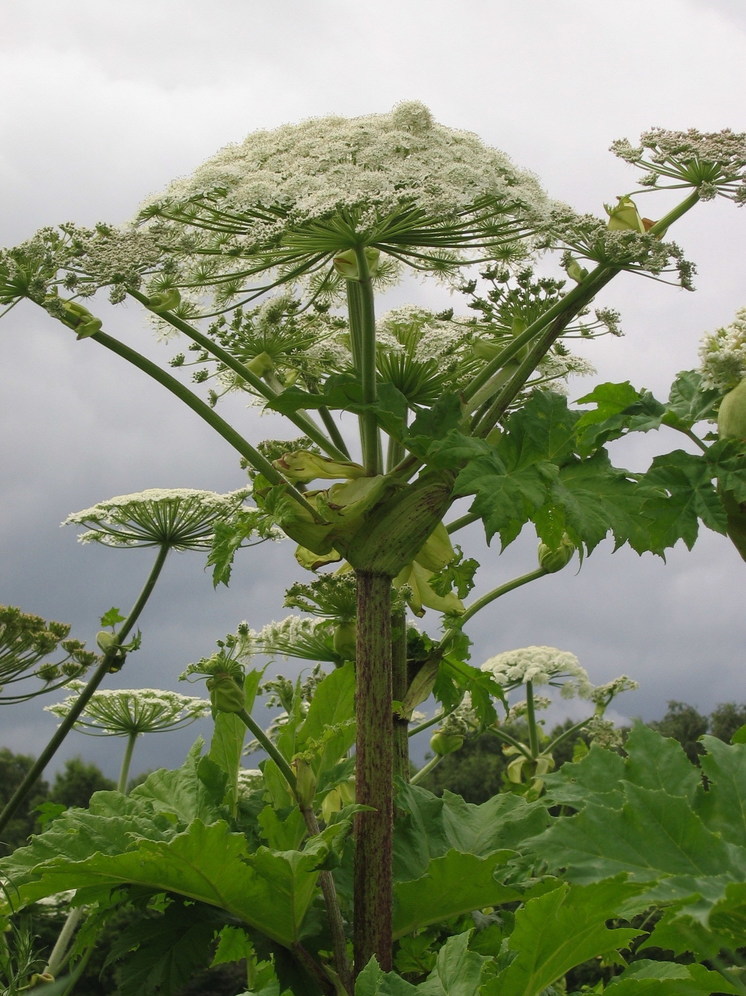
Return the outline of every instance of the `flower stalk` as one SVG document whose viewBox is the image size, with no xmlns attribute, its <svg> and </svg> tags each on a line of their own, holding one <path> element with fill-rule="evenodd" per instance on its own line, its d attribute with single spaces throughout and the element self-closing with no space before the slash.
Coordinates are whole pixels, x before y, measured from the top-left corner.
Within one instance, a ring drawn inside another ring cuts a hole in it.
<svg viewBox="0 0 746 996">
<path fill-rule="evenodd" d="M 0 832 L 5 827 L 57 751 L 90 699 L 112 667 L 121 665 L 121 648 L 136 622 L 150 597 L 164 565 L 170 548 L 164 544 L 159 549 L 154 563 L 142 589 L 127 618 L 116 635 L 115 642 L 105 652 L 99 665 L 88 681 L 76 702 L 61 723 L 0 814 Z"/>
</svg>

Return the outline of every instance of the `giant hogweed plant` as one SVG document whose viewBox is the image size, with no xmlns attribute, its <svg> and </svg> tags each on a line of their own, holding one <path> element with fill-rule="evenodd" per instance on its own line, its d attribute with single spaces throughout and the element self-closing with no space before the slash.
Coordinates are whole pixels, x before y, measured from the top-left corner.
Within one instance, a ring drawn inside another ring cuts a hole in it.
<svg viewBox="0 0 746 996">
<path fill-rule="evenodd" d="M 408 775 L 407 723 L 415 707 L 433 692 L 448 716 L 467 694 L 480 724 L 493 725 L 502 689 L 491 675 L 469 665 L 465 623 L 493 600 L 594 550 L 603 537 L 660 555 L 681 539 L 691 547 L 701 522 L 743 544 L 738 531 L 746 495 L 742 433 L 732 420 L 717 439 L 696 435 L 696 424 L 713 418 L 724 392 L 694 370 L 680 374 L 666 403 L 626 383 L 596 387 L 575 410 L 551 384 L 575 368 L 567 340 L 615 328 L 616 316 L 588 310 L 605 285 L 622 271 L 663 279 L 672 272 L 689 288 L 692 268 L 666 233 L 684 213 L 716 195 L 744 202 L 745 136 L 651 130 L 636 147 L 620 141 L 613 150 L 645 171 L 641 190 L 620 196 L 599 220 L 550 201 L 535 180 L 469 134 L 441 127 L 420 104 L 402 104 L 389 115 L 312 121 L 257 134 L 221 153 L 146 205 L 133 226 L 46 229 L 0 258 L 1 298 L 9 309 L 26 298 L 85 341 L 104 346 L 155 379 L 213 427 L 242 457 L 251 480 L 250 502 L 215 526 L 215 580 L 228 582 L 234 553 L 256 535 L 283 534 L 295 541 L 298 562 L 322 575 L 290 603 L 321 618 L 314 626 L 296 625 L 292 653 L 338 665 L 319 687 L 306 716 L 298 704 L 275 743 L 250 717 L 258 679 L 245 674 L 234 637 L 205 666 L 216 715 L 216 737 L 206 758 L 187 762 L 196 792 L 212 794 L 201 822 L 200 805 L 181 814 L 186 831 L 172 838 L 187 864 L 216 850 L 237 871 L 227 891 L 179 888 L 155 874 L 150 891 L 180 894 L 218 909 L 252 934 L 292 952 L 306 979 L 296 991 L 406 992 L 391 980 L 395 940 L 419 929 L 416 914 L 402 927 L 392 902 L 394 777 Z M 139 301 L 160 329 L 180 335 L 187 345 L 173 366 L 196 365 L 195 383 L 211 382 L 207 401 L 176 376 L 105 332 L 94 296 L 105 289 L 113 303 Z M 469 601 L 477 564 L 452 545 L 452 537 L 476 519 L 506 546 L 531 522 L 542 544 L 539 567 Z M 445 281 L 466 297 L 472 316 L 403 308 L 377 319 L 376 297 L 411 271 Z M 215 409 L 222 394 L 236 389 L 282 415 L 299 439 L 253 445 Z M 646 472 L 613 467 L 605 444 L 629 432 L 664 426 L 683 433 L 691 446 L 656 458 Z M 246 725 L 266 748 L 264 799 L 253 836 L 239 820 L 237 757 Z M 147 801 L 150 825 L 135 832 L 168 848 L 176 825 L 171 803 Z M 312 712 L 322 688 L 344 680 L 355 701 L 355 717 Z M 682 190 L 682 200 L 656 221 L 640 215 L 635 197 L 661 188 Z M 348 780 L 355 743 L 355 804 L 325 818 L 319 806 Z M 439 637 L 411 631 L 405 614 L 444 613 Z M 330 874 L 354 824 L 354 875 Z M 537 273 L 537 260 L 554 253 L 565 273 L 561 280 Z M 496 863 L 478 876 L 467 861 L 450 882 L 494 879 Z M 463 911 L 518 899 L 499 891 L 494 901 L 464 901 Z M 448 513 L 456 499 L 472 497 L 471 509 L 456 519 Z M 447 949 L 468 960 L 463 933 Z M 325 926 L 315 916 L 317 884 L 326 910 Z M 354 972 L 348 964 L 347 935 L 353 934 Z M 423 991 L 452 991 L 433 981 Z"/>
</svg>

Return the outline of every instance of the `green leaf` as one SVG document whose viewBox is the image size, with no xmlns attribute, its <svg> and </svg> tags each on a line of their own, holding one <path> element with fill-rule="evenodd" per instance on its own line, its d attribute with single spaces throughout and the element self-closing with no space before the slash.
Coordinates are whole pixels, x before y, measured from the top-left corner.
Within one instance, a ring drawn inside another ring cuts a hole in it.
<svg viewBox="0 0 746 996">
<path fill-rule="evenodd" d="M 209 824 L 223 818 L 225 814 L 222 808 L 222 797 L 225 790 L 225 781 L 221 779 L 205 780 L 201 754 L 203 743 L 200 738 L 191 748 L 182 767 L 176 770 L 159 769 L 148 776 L 144 782 L 133 789 L 129 797 L 134 802 L 152 806 L 154 811 L 174 816 L 182 827 L 197 819 Z"/>
<path fill-rule="evenodd" d="M 634 881 L 647 884 L 644 896 L 651 901 L 676 902 L 677 908 L 664 919 L 669 936 L 677 921 L 685 924 L 692 917 L 703 924 L 716 907 L 726 916 L 728 887 L 746 878 L 746 817 L 744 807 L 744 746 L 729 746 L 708 737 L 703 767 L 710 781 L 705 792 L 696 766 L 687 773 L 681 748 L 650 730 L 639 728 L 628 738 L 628 756 L 622 763 L 604 761 L 603 752 L 593 749 L 580 763 L 565 765 L 559 774 L 547 777 L 549 805 L 564 801 L 581 809 L 575 816 L 555 820 L 547 831 L 527 843 L 529 853 L 546 861 L 549 871 L 560 870 L 571 882 L 593 882 L 618 873 L 625 873 Z M 742 913 L 737 896 L 733 912 L 736 924 Z M 614 787 L 612 793 L 602 784 L 605 776 Z"/>
<path fill-rule="evenodd" d="M 556 546 L 566 531 L 577 544 L 584 544 L 589 553 L 611 532 L 617 549 L 628 541 L 640 552 L 639 547 L 650 548 L 647 542 L 648 522 L 643 522 L 645 497 L 638 484 L 626 471 L 613 467 L 605 451 L 600 450 L 586 460 L 574 459 L 561 468 L 558 477 L 552 484 L 550 500 L 538 515 L 533 516 L 540 537 L 551 546 Z M 547 521 L 552 525 L 550 531 L 544 527 Z"/>
<path fill-rule="evenodd" d="M 643 510 L 644 515 L 654 520 L 658 543 L 664 548 L 673 546 L 681 538 L 690 550 L 697 538 L 700 518 L 705 525 L 719 533 L 725 533 L 726 515 L 712 482 L 713 470 L 706 456 L 688 453 L 682 450 L 677 450 L 670 453 L 655 457 L 649 469 L 641 478 L 641 484 L 659 492 L 658 496 L 651 496 Z"/>
<path fill-rule="evenodd" d="M 328 674 L 316 688 L 305 719 L 296 734 L 295 753 L 307 751 L 314 753 L 313 767 L 317 777 L 332 768 L 347 752 L 355 740 L 355 668 L 351 661 Z"/>
<path fill-rule="evenodd" d="M 509 545 L 519 534 L 523 526 L 545 502 L 549 484 L 557 470 L 548 462 L 522 467 L 513 471 L 496 452 L 470 461 L 457 477 L 454 487 L 455 494 L 459 496 L 475 495 L 470 511 L 482 518 L 488 542 L 495 534 L 499 534 L 503 548 Z"/>
<path fill-rule="evenodd" d="M 315 894 L 318 871 L 350 827 L 348 820 L 328 827 L 310 841 L 303 851 L 290 850 L 277 853 L 263 847 L 251 853 L 244 835 L 230 832 L 224 821 L 206 825 L 197 819 L 184 832 L 167 835 L 157 826 L 147 826 L 144 820 L 118 817 L 105 802 L 115 801 L 118 793 L 99 793 L 114 800 L 99 800 L 97 814 L 71 809 L 29 845 L 0 863 L 0 869 L 14 882 L 13 905 L 19 907 L 65 889 L 138 885 L 154 892 L 168 892 L 213 906 L 287 947 L 299 940 L 303 918 Z M 147 829 L 150 839 L 132 832 Z"/>
<path fill-rule="evenodd" d="M 536 996 L 553 983 L 563 978 L 570 969 L 590 959 L 625 947 L 642 932 L 628 928 L 609 929 L 606 924 L 640 889 L 619 877 L 585 886 L 565 884 L 528 901 L 516 912 L 514 929 L 508 941 L 509 949 L 516 953 L 513 961 L 482 989 L 484 996 Z"/>
<path fill-rule="evenodd" d="M 211 962 L 213 937 L 220 926 L 215 913 L 198 905 L 188 906 L 180 902 L 170 904 L 162 916 L 149 916 L 129 923 L 115 939 L 109 951 L 108 961 L 122 961 L 118 971 L 118 993 L 122 996 L 139 996 L 160 992 L 177 992 Z"/>
<path fill-rule="evenodd" d="M 501 850 L 483 857 L 450 849 L 446 854 L 431 861 L 424 875 L 416 880 L 397 884 L 394 889 L 395 902 L 394 935 L 398 937 L 432 924 L 442 922 L 477 909 L 514 901 L 521 897 L 518 891 L 503 885 L 494 878 L 496 869 L 505 865 L 514 852 L 509 850 Z"/>
<path fill-rule="evenodd" d="M 709 782 L 708 791 L 702 794 L 699 812 L 710 827 L 725 839 L 741 847 L 746 846 L 746 744 L 727 745 L 715 737 L 706 736 L 701 739 L 707 753 L 700 760 L 702 769 Z"/>
<path fill-rule="evenodd" d="M 702 788 L 702 781 L 698 770 L 689 760 L 678 741 L 663 737 L 645 724 L 639 722 L 634 724 L 625 743 L 626 760 L 624 764 L 624 778 L 642 787 L 663 790 L 669 794 L 683 797 L 692 803 Z M 655 763 L 651 764 L 651 757 L 655 757 Z"/>
<path fill-rule="evenodd" d="M 479 992 L 485 965 L 493 963 L 491 959 L 470 950 L 468 946 L 472 931 L 449 937 L 438 953 L 436 965 L 428 979 L 416 989 L 421 996 L 472 996 Z"/>
<path fill-rule="evenodd" d="M 356 981 L 354 992 L 355 996 L 416 996 L 418 989 L 393 972 L 383 973 L 376 959 L 372 958 L 359 974 Z"/>
<path fill-rule="evenodd" d="M 405 435 L 404 444 L 411 452 L 426 461 L 433 443 L 441 443 L 450 432 L 458 429 L 462 416 L 462 407 L 459 398 L 452 394 L 444 394 L 431 407 L 419 411 Z"/>
<path fill-rule="evenodd" d="M 607 805 L 611 808 L 619 808 L 623 802 L 623 793 L 621 784 L 624 777 L 625 761 L 619 754 L 593 744 L 588 753 L 580 761 L 563 764 L 558 771 L 544 776 L 546 791 L 544 801 L 550 805 L 565 805 L 580 810 L 587 804 Z"/>
<path fill-rule="evenodd" d="M 508 849 L 517 850 L 525 839 L 542 831 L 550 820 L 541 803 L 527 803 L 523 798 L 510 794 L 496 796 L 479 805 L 467 803 L 459 796 L 446 791 L 441 799 L 421 787 L 407 784 L 400 786 L 396 799 L 397 822 L 394 849 L 395 878 L 396 882 L 407 882 L 425 875 L 432 860 L 453 850 L 482 858 L 493 856 L 497 851 Z"/>
<path fill-rule="evenodd" d="M 721 395 L 719 390 L 703 388 L 701 374 L 694 370 L 680 372 L 672 385 L 667 406 L 667 411 L 664 421 L 668 424 L 678 428 L 691 429 L 698 421 L 715 419 L 715 407 Z"/>
<path fill-rule="evenodd" d="M 579 403 L 596 403 L 596 409 L 584 413 L 579 419 L 576 426 L 579 452 L 586 456 L 608 441 L 616 439 L 632 431 L 646 432 L 660 427 L 667 409 L 646 390 L 638 392 L 629 382 L 601 384 L 589 394 L 579 399 Z"/>
<path fill-rule="evenodd" d="M 125 621 L 125 617 L 121 615 L 119 609 L 112 607 L 100 618 L 100 624 L 105 627 L 112 627 L 119 623 Z"/>
<path fill-rule="evenodd" d="M 288 387 L 279 395 L 267 403 L 266 407 L 288 416 L 299 410 L 312 410 L 322 408 L 352 412 L 358 414 L 371 411 L 375 412 L 378 422 L 386 431 L 397 439 L 401 439 L 405 431 L 409 405 L 406 398 L 393 384 L 385 382 L 378 385 L 376 403 L 372 404 L 364 402 L 362 387 L 359 379 L 355 374 L 343 373 L 328 376 L 320 393 L 309 393 L 295 386 Z"/>
<path fill-rule="evenodd" d="M 245 931 L 239 928 L 231 926 L 225 926 L 220 930 L 218 945 L 211 963 L 211 967 L 245 959 L 252 952 L 252 944 Z"/>
<path fill-rule="evenodd" d="M 631 964 L 622 975 L 612 981 L 604 991 L 612 996 L 698 996 L 712 996 L 713 993 L 743 996 L 744 987 L 731 985 L 720 973 L 709 970 L 701 965 L 684 965 L 667 962 L 639 960 Z"/>
<path fill-rule="evenodd" d="M 548 461 L 560 466 L 575 453 L 575 428 L 578 418 L 577 412 L 571 411 L 564 396 L 551 391 L 539 391 L 532 393 L 524 405 L 507 419 L 505 430 L 498 443 L 498 450 L 511 467 L 524 467 L 540 461 Z"/>
</svg>

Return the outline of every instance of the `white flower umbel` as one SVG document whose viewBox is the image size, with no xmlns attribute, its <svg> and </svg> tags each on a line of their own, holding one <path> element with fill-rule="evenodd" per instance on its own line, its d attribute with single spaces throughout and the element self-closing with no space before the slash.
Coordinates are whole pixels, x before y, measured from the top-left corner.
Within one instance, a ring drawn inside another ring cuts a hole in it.
<svg viewBox="0 0 746 996">
<path fill-rule="evenodd" d="M 75 725 L 79 732 L 95 736 L 131 736 L 146 733 L 161 732 L 181 728 L 210 713 L 210 701 L 169 691 L 143 688 L 99 691 L 93 694 Z M 63 719 L 79 698 L 79 693 L 84 687 L 81 682 L 71 682 L 69 686 L 75 693 L 59 703 L 44 708 L 50 712 Z"/>
<path fill-rule="evenodd" d="M 243 143 L 227 146 L 188 177 L 175 181 L 162 195 L 148 203 L 142 213 L 173 245 L 174 231 L 181 237 L 179 285 L 213 287 L 227 295 L 242 292 L 251 276 L 280 266 L 286 279 L 326 270 L 334 257 L 350 249 L 371 248 L 420 269 L 449 270 L 459 254 L 488 247 L 499 256 L 502 246 L 511 259 L 516 257 L 516 243 L 544 230 L 553 207 L 533 176 L 515 168 L 502 152 L 486 147 L 474 134 L 438 125 L 424 105 L 412 102 L 398 105 L 391 113 L 352 118 L 326 117 L 250 134 Z"/>
<path fill-rule="evenodd" d="M 728 129 L 713 133 L 705 133 L 692 129 L 681 131 L 654 128 L 641 135 L 640 144 L 634 147 L 628 140 L 616 140 L 611 147 L 612 151 L 625 161 L 640 166 L 647 171 L 641 182 L 647 186 L 657 186 L 662 178 L 666 187 L 694 187 L 703 201 L 720 195 L 742 204 L 746 199 L 746 134 L 733 132 Z"/>
<path fill-rule="evenodd" d="M 741 308 L 736 313 L 736 317 L 730 324 L 704 336 L 699 349 L 700 365 L 703 386 L 725 393 L 735 387 L 746 375 L 746 308 Z"/>
<path fill-rule="evenodd" d="M 561 687 L 563 697 L 573 697 L 577 695 L 586 698 L 590 696 L 592 689 L 586 670 L 582 667 L 574 654 L 546 646 L 530 646 L 523 648 L 507 651 L 490 658 L 481 666 L 481 670 L 489 672 L 504 689 L 511 689 L 530 682 L 535 685 L 549 685 L 553 687 Z"/>
<path fill-rule="evenodd" d="M 254 651 L 271 656 L 292 657 L 315 661 L 337 661 L 340 655 L 334 650 L 333 639 L 335 626 L 329 619 L 310 619 L 292 615 L 280 621 L 273 621 L 262 629 L 255 637 Z"/>
<path fill-rule="evenodd" d="M 228 519 L 243 503 L 247 492 L 242 490 L 222 495 L 213 492 L 189 489 L 151 489 L 138 493 L 114 497 L 82 511 L 70 514 L 62 524 L 76 524 L 88 527 L 88 531 L 78 536 L 81 542 L 98 542 L 109 546 L 126 548 L 148 546 L 160 546 L 175 550 L 203 550 L 211 547 L 216 523 Z"/>
</svg>

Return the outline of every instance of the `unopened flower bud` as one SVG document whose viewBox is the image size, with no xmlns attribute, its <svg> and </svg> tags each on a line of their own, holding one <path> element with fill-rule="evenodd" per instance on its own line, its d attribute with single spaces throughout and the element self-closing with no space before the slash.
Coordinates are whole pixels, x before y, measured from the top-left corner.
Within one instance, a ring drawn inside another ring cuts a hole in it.
<svg viewBox="0 0 746 996">
<path fill-rule="evenodd" d="M 430 738 L 430 747 L 437 756 L 442 757 L 458 750 L 463 746 L 464 740 L 464 736 L 453 733 L 447 733 L 443 731 L 438 731 Z"/>
<path fill-rule="evenodd" d="M 333 646 L 335 651 L 346 661 L 354 661 L 356 658 L 356 642 L 357 628 L 354 620 L 349 620 L 340 623 L 336 626 L 333 639 Z"/>
<path fill-rule="evenodd" d="M 259 377 L 263 376 L 274 369 L 274 362 L 271 356 L 266 351 L 258 354 L 249 361 L 246 366 L 249 371 Z"/>
<path fill-rule="evenodd" d="M 156 313 L 160 313 L 175 310 L 179 305 L 181 301 L 181 296 L 178 288 L 170 288 L 162 292 L 153 294 L 149 301 L 149 308 Z"/>
<path fill-rule="evenodd" d="M 646 229 L 637 207 L 629 196 L 618 197 L 617 206 L 604 205 L 609 216 L 608 229 L 614 231 L 633 231 L 644 234 Z"/>
<path fill-rule="evenodd" d="M 554 573 L 564 568 L 572 558 L 575 551 L 575 545 L 565 533 L 558 548 L 552 548 L 545 543 L 541 543 L 538 548 L 538 554 L 539 566 L 548 573 Z"/>
<path fill-rule="evenodd" d="M 307 761 L 300 757 L 296 757 L 291 763 L 293 769 L 296 777 L 296 782 L 295 793 L 299 803 L 302 806 L 310 807 L 313 803 L 314 797 L 316 792 L 317 778 L 311 766 Z"/>
<path fill-rule="evenodd" d="M 117 645 L 117 639 L 114 633 L 106 631 L 100 631 L 96 637 L 96 641 L 99 648 L 104 652 L 110 650 Z"/>
<path fill-rule="evenodd" d="M 337 273 L 349 280 L 360 280 L 360 274 L 356 250 L 350 249 L 337 254 L 333 260 L 333 265 Z M 373 247 L 367 247 L 363 250 L 367 264 L 369 276 L 374 276 L 378 270 L 380 251 Z"/>
<path fill-rule="evenodd" d="M 746 439 L 746 377 L 722 399 L 718 414 L 718 431 L 720 438 L 729 438 Z"/>
<path fill-rule="evenodd" d="M 206 686 L 209 692 L 212 709 L 216 712 L 239 713 L 245 709 L 245 698 L 243 689 L 232 676 L 226 673 L 218 673 L 207 679 Z"/>
</svg>

